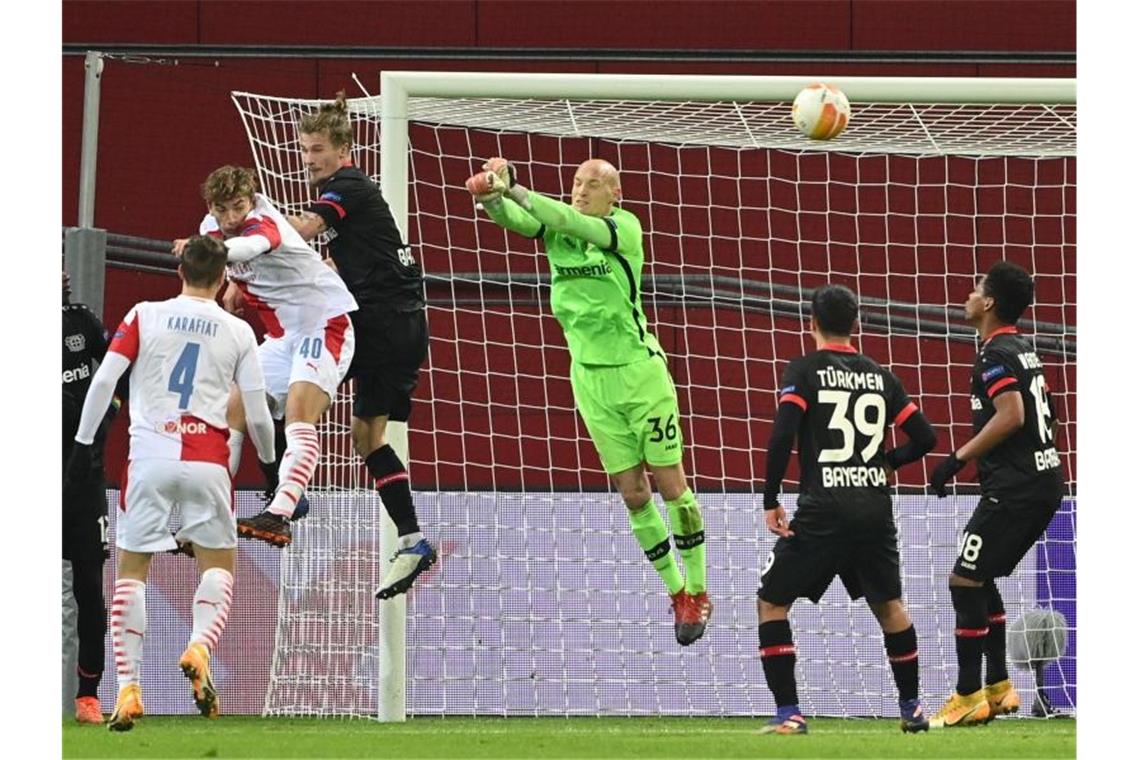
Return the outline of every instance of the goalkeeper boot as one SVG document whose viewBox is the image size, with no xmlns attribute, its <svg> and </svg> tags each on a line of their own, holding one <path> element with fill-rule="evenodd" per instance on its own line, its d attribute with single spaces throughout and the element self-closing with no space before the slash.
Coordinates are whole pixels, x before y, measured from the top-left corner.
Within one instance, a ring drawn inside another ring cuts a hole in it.
<svg viewBox="0 0 1140 760">
<path fill-rule="evenodd" d="M 194 702 L 203 716 L 209 718 L 217 718 L 219 713 L 219 702 L 217 693 L 212 681 L 209 662 L 210 657 L 208 648 L 202 644 L 190 644 L 180 658 L 179 665 L 184 675 L 190 680 Z"/>
<path fill-rule="evenodd" d="M 75 717 L 77 722 L 87 724 L 103 724 L 103 718 L 100 701 L 97 697 L 89 696 L 80 697 L 75 700 Z"/>
<path fill-rule="evenodd" d="M 698 640 L 704 635 L 712 609 L 712 605 L 705 591 L 695 595 L 682 591 L 677 596 L 684 595 L 679 601 L 675 598 L 674 604 L 675 620 L 675 635 L 679 644 L 687 646 Z"/>
<path fill-rule="evenodd" d="M 929 730 L 930 725 L 925 715 L 920 702 L 917 698 L 912 700 L 906 700 L 900 703 L 900 724 L 901 730 L 905 733 L 915 733 Z"/>
<path fill-rule="evenodd" d="M 108 722 L 108 730 L 117 731 L 128 731 L 132 729 L 135 721 L 142 717 L 144 713 L 144 708 L 141 698 L 141 689 L 138 683 L 131 683 L 119 690 L 114 711 Z"/>
<path fill-rule="evenodd" d="M 929 720 L 930 728 L 939 728 L 978 725 L 989 721 L 991 713 L 985 690 L 981 689 L 964 696 L 954 692 L 937 714 Z"/>
<path fill-rule="evenodd" d="M 396 552 L 391 561 L 389 570 L 382 584 L 375 592 L 376 599 L 388 599 L 408 591 L 417 577 L 436 562 L 437 554 L 433 546 L 425 539 L 421 539 L 414 545 Z"/>
<path fill-rule="evenodd" d="M 1017 712 L 1021 706 L 1019 697 L 1010 680 L 1006 679 L 985 687 L 985 693 L 991 712 L 990 720 L 999 716 Z"/>
<path fill-rule="evenodd" d="M 237 529 L 238 535 L 244 538 L 261 540 L 278 547 L 288 546 L 291 542 L 291 528 L 287 519 L 279 515 L 267 511 L 263 511 L 251 518 L 242 518 L 237 520 Z"/>
<path fill-rule="evenodd" d="M 779 707 L 776 715 L 760 730 L 760 734 L 768 734 L 791 735 L 809 733 L 805 718 L 801 714 L 798 704 L 786 707 Z"/>
</svg>

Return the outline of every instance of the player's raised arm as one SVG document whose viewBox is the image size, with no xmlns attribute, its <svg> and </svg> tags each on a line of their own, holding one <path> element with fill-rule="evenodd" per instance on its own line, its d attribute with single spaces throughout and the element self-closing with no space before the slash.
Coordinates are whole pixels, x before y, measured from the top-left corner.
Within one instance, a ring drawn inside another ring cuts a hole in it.
<svg viewBox="0 0 1140 760">
<path fill-rule="evenodd" d="M 516 202 L 504 196 L 514 179 L 513 169 L 502 158 L 493 158 L 483 165 L 483 171 L 469 178 L 466 183 L 466 187 L 472 194 L 475 201 L 481 205 L 491 219 L 504 228 L 531 238 L 541 239 L 546 231 L 544 225 L 535 218 Z"/>
</svg>

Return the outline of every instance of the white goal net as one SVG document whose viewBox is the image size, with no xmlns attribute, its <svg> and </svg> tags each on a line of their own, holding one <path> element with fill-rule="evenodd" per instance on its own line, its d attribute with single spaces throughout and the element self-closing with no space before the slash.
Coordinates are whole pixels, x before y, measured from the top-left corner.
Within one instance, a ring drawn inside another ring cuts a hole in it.
<svg viewBox="0 0 1140 760">
<path fill-rule="evenodd" d="M 1075 103 L 1063 102 L 986 104 L 857 102 L 848 132 L 829 143 L 800 138 L 789 117 L 792 93 L 778 102 L 670 100 L 667 77 L 647 78 L 641 99 L 409 97 L 407 104 L 407 236 L 425 270 L 431 347 L 409 426 L 410 470 L 422 527 L 440 548 L 440 564 L 419 581 L 407 600 L 407 712 L 411 714 L 766 714 L 774 710 L 758 658 L 755 595 L 759 570 L 775 539 L 765 531 L 759 494 L 780 373 L 787 362 L 812 348 L 803 311 L 811 289 L 828 281 L 851 285 L 863 302 L 857 347 L 893 370 L 940 432 L 939 453 L 970 436 L 969 377 L 977 343 L 961 318 L 961 306 L 979 274 L 1002 256 L 1024 265 L 1037 279 L 1037 300 L 1022 324 L 1034 337 L 1059 409 L 1062 454 L 1071 492 L 1044 539 L 1001 586 L 1010 623 L 1035 606 L 1056 609 L 1068 619 L 1069 650 L 1045 670 L 1045 692 L 1059 709 L 1075 710 L 1075 474 L 1076 468 Z M 577 164 L 589 157 L 605 157 L 621 171 L 624 205 L 646 228 L 643 306 L 665 350 L 679 394 L 688 473 L 704 512 L 713 618 L 705 639 L 686 649 L 674 643 L 668 596 L 630 531 L 621 498 L 611 490 L 572 403 L 566 345 L 548 306 L 549 269 L 536 242 L 505 233 L 475 209 L 463 181 L 496 154 L 512 160 L 528 187 L 564 200 Z M 314 506 L 282 560 L 277 646 L 265 710 L 271 714 L 376 715 L 387 671 L 377 630 L 383 613 L 371 596 L 388 559 L 379 552 L 379 526 L 387 520 L 347 439 L 348 394 L 322 432 L 326 453 L 314 485 Z M 954 617 L 946 585 L 960 532 L 977 500 L 968 487 L 942 501 L 922 494 L 929 461 L 901 471 L 896 500 L 905 597 L 919 635 L 922 693 L 932 705 L 954 688 Z M 864 603 L 852 603 L 835 583 L 817 607 L 803 600 L 792 609 L 801 705 L 813 715 L 896 715 L 895 692 L 877 625 Z M 296 121 L 320 102 L 235 93 L 264 190 L 287 213 L 297 213 L 311 198 L 296 145 Z M 380 179 L 381 99 L 349 100 L 356 131 L 355 163 Z M 1010 669 L 1027 705 L 1035 685 L 1030 671 Z M 794 508 L 795 471 L 784 503 Z"/>
</svg>

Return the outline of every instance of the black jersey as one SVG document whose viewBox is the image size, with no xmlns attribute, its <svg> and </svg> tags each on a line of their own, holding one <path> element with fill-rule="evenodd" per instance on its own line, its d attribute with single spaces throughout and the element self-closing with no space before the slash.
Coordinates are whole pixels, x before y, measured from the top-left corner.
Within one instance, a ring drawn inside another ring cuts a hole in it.
<svg viewBox="0 0 1140 760">
<path fill-rule="evenodd" d="M 1011 326 L 995 331 L 983 345 L 974 364 L 971 387 L 971 401 L 974 435 L 978 433 L 995 414 L 994 398 L 1006 392 L 1020 392 L 1024 408 L 1024 425 L 978 460 L 978 475 L 983 492 L 989 495 L 1017 496 L 1029 491 L 1059 492 L 1063 483 L 1059 456 L 1053 440 L 1055 409 L 1039 358 L 1029 342 Z"/>
<path fill-rule="evenodd" d="M 97 316 L 82 304 L 64 304 L 63 309 L 63 351 L 62 374 L 63 398 L 62 463 L 66 466 L 78 427 L 84 401 L 97 365 L 105 356 L 107 341 L 104 328 Z M 101 429 L 95 440 L 95 459 L 101 468 L 102 450 L 105 434 Z"/>
<path fill-rule="evenodd" d="M 341 277 L 362 310 L 370 307 L 395 312 L 410 312 L 425 308 L 422 271 L 396 224 L 390 210 L 377 185 L 355 166 L 347 166 L 339 169 L 319 186 L 320 197 L 306 209 L 324 219 L 327 230 L 326 237 L 333 260 Z"/>
<path fill-rule="evenodd" d="M 884 439 L 889 424 L 901 425 L 917 409 L 895 375 L 848 345 L 831 345 L 791 362 L 786 370 L 779 393 L 780 403 L 794 403 L 804 410 L 797 434 L 800 486 L 795 522 L 817 534 L 885 525 L 891 521 L 891 500 L 885 468 Z"/>
</svg>

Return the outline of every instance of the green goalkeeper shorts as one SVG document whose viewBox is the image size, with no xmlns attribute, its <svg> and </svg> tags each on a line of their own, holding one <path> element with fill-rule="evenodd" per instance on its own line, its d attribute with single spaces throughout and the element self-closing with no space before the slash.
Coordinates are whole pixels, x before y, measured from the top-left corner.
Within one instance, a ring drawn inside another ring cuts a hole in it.
<svg viewBox="0 0 1140 760">
<path fill-rule="evenodd" d="M 663 357 L 656 356 L 632 363 L 614 366 L 571 364 L 571 383 L 577 407 L 583 419 L 606 472 L 613 475 L 646 462 L 652 466 L 671 466 L 681 462 L 683 442 L 676 391 Z"/>
</svg>

